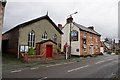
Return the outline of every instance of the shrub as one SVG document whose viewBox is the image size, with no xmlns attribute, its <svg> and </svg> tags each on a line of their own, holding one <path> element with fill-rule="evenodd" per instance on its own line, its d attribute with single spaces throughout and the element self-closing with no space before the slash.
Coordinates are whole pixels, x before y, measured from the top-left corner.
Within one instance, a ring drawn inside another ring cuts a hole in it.
<svg viewBox="0 0 120 80">
<path fill-rule="evenodd" d="M 58 55 L 59 54 L 61 54 L 61 49 L 59 47 L 57 50 Z"/>
<path fill-rule="evenodd" d="M 35 54 L 34 49 L 35 48 L 31 47 L 28 53 L 28 55 L 34 55 Z"/>
</svg>

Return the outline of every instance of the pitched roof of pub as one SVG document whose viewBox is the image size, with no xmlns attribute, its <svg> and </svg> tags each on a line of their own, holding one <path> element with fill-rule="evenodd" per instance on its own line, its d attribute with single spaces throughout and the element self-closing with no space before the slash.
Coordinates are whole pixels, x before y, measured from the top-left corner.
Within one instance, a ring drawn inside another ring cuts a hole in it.
<svg viewBox="0 0 120 80">
<path fill-rule="evenodd" d="M 74 22 L 72 23 L 79 28 L 81 30 L 92 33 L 96 35 L 101 36 L 101 35 L 94 30 L 88 28 L 82 25 L 78 24 Z"/>
</svg>

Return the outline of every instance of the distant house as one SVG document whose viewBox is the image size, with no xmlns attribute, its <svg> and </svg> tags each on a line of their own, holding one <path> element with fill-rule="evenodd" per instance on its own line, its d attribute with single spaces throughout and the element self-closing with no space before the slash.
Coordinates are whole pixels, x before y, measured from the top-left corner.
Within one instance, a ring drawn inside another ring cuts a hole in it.
<svg viewBox="0 0 120 80">
<path fill-rule="evenodd" d="M 101 53 L 108 52 L 110 52 L 111 49 L 110 48 L 107 43 L 107 46 L 106 43 L 103 41 L 101 41 L 101 45 L 100 50 Z"/>
<path fill-rule="evenodd" d="M 61 36 L 63 33 L 49 17 L 50 16 L 46 15 L 41 17 L 40 17 L 29 21 L 16 26 L 16 27 L 13 28 L 3 34 L 2 33 L 2 37 L 3 45 L 2 46 L 3 52 L 11 53 L 15 53 L 15 54 L 19 59 L 20 53 L 20 47 L 23 48 L 21 47 L 22 45 L 24 49 L 24 46 L 28 46 L 29 50 L 31 47 L 35 47 L 35 50 L 37 50 L 36 55 L 41 55 L 44 50 L 44 54 L 45 53 L 47 52 L 46 57 L 52 57 L 53 53 L 56 53 L 57 52 L 57 48 L 60 48 L 61 46 Z M 44 47 L 40 47 L 40 44 L 44 44 Z M 36 45 L 39 44 L 38 46 Z"/>
<path fill-rule="evenodd" d="M 66 21 L 66 23 L 61 29 L 64 34 L 62 36 L 62 49 L 63 53 L 65 51 L 64 49 L 64 45 L 70 45 L 70 24 L 71 26 L 71 54 L 74 55 L 81 56 L 85 55 L 100 54 L 100 39 L 101 35 L 97 32 L 95 31 L 93 26 L 91 27 L 86 27 L 82 25 L 78 24 L 75 22 L 73 22 L 73 18 L 71 17 L 69 17 Z"/>
</svg>

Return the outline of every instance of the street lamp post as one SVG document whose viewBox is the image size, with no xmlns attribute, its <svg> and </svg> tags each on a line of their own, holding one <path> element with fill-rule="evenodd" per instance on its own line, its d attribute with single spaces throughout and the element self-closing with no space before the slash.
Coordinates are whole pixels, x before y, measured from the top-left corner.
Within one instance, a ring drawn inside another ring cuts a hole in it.
<svg viewBox="0 0 120 80">
<path fill-rule="evenodd" d="M 70 21 L 70 59 L 71 57 L 71 31 L 72 21 Z M 71 16 L 78 13 L 79 12 L 75 12 L 69 15 L 71 19 L 73 17 Z"/>
</svg>

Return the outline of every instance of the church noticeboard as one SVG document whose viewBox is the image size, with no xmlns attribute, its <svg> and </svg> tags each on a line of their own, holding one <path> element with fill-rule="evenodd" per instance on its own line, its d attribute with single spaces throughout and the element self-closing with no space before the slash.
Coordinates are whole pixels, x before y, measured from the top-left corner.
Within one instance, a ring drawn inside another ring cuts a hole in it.
<svg viewBox="0 0 120 80">
<path fill-rule="evenodd" d="M 20 48 L 20 52 L 28 52 L 28 46 L 24 45 L 21 45 Z"/>
</svg>

